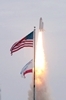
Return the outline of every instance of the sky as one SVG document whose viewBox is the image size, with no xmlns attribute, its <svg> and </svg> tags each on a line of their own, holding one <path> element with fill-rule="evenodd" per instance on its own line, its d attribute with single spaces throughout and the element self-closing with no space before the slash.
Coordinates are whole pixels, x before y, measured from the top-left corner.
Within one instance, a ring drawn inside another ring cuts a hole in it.
<svg viewBox="0 0 66 100">
<path fill-rule="evenodd" d="M 33 58 L 33 48 L 24 48 L 13 54 L 13 56 L 10 55 L 10 49 L 13 43 L 21 39 L 22 38 L 34 29 L 34 26 L 36 26 L 36 33 L 39 29 L 39 18 L 42 17 L 44 22 L 44 30 L 45 28 L 44 37 L 44 46 L 45 56 L 47 64 L 48 72 L 48 82 L 47 82 L 49 89 L 50 95 L 52 99 L 53 100 L 65 100 L 66 98 L 66 0 L 1 0 L 0 3 L 0 80 L 1 96 L 2 100 L 21 100 L 19 99 L 27 100 L 28 98 L 28 91 L 30 88 L 30 84 L 32 80 L 32 74 L 27 75 L 25 79 L 20 76 L 20 72 L 23 67 L 27 62 Z"/>
</svg>

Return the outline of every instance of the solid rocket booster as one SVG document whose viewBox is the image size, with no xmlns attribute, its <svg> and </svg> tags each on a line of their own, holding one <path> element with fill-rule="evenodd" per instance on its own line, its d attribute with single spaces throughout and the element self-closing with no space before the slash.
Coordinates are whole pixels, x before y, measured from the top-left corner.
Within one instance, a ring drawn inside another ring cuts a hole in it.
<svg viewBox="0 0 66 100">
<path fill-rule="evenodd" d="M 43 31 L 43 23 L 42 18 L 40 18 L 39 23 L 39 30 L 42 31 Z"/>
</svg>

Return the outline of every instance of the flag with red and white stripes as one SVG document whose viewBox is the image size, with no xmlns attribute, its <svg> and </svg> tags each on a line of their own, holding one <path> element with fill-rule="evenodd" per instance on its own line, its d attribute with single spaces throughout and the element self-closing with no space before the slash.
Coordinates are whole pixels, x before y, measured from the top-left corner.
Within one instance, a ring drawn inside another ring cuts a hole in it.
<svg viewBox="0 0 66 100">
<path fill-rule="evenodd" d="M 12 45 L 11 50 L 10 48 L 11 54 L 12 54 L 17 51 L 21 49 L 21 48 L 28 47 L 33 47 L 33 31 L 26 36 L 17 42 L 16 42 Z"/>
<path fill-rule="evenodd" d="M 25 78 L 25 74 L 30 73 L 33 71 L 33 60 L 30 60 L 22 69 L 20 73 L 22 77 L 23 75 Z"/>
</svg>

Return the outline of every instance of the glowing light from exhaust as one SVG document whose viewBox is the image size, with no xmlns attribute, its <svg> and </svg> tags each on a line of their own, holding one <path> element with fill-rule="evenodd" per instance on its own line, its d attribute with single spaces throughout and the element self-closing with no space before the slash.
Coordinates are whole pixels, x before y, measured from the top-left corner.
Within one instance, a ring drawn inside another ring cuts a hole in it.
<svg viewBox="0 0 66 100">
<path fill-rule="evenodd" d="M 39 32 L 38 37 L 37 43 L 36 46 L 36 57 L 35 61 L 36 71 L 35 70 L 36 74 L 36 82 L 39 84 L 41 84 L 40 78 L 38 78 L 44 75 L 45 67 L 45 58 L 43 45 L 43 41 L 42 32 Z"/>
</svg>

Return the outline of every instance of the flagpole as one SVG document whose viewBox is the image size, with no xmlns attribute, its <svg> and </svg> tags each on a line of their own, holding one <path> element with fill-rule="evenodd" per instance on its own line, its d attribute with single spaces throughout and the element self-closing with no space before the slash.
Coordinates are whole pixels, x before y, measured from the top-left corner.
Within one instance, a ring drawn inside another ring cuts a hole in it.
<svg viewBox="0 0 66 100">
<path fill-rule="evenodd" d="M 34 36 L 33 34 L 34 38 L 34 74 L 33 79 L 34 77 L 33 83 L 34 81 L 33 86 L 33 100 L 35 100 L 35 35 L 36 27 L 34 27 Z"/>
</svg>

